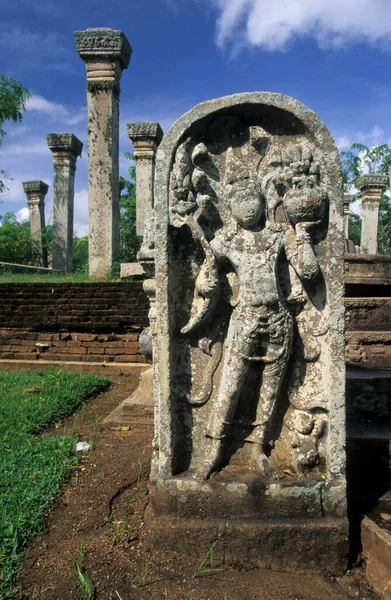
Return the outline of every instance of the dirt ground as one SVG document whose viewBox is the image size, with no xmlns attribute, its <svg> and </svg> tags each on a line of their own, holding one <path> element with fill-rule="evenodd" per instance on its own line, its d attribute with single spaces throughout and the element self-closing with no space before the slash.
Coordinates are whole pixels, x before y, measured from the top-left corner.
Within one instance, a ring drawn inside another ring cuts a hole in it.
<svg viewBox="0 0 391 600">
<path fill-rule="evenodd" d="M 152 426 L 135 426 L 128 430 L 107 429 L 101 425 L 102 419 L 137 387 L 140 369 L 134 368 L 121 370 L 112 369 L 107 373 L 113 380 L 113 387 L 90 401 L 87 406 L 54 430 L 60 434 L 71 431 L 92 444 L 92 449 L 83 459 L 47 518 L 47 534 L 34 539 L 27 550 L 20 570 L 18 598 L 25 600 L 67 600 L 84 598 L 77 587 L 77 563 L 93 582 L 98 600 L 164 599 L 193 600 L 343 600 L 351 599 L 370 600 L 377 598 L 366 582 L 361 567 L 340 578 L 323 577 L 312 574 L 292 574 L 262 570 L 237 570 L 232 565 L 216 564 L 218 572 L 206 574 L 199 567 L 202 556 L 196 558 L 182 554 L 179 539 L 177 552 L 148 551 L 145 544 L 144 512 L 148 504 L 148 476 L 151 453 Z"/>
</svg>

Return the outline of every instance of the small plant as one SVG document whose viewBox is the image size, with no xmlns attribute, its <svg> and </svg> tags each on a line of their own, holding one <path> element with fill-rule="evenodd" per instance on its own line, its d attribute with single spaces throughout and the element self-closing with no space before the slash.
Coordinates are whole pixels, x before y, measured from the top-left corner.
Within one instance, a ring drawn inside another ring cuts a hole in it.
<svg viewBox="0 0 391 600">
<path fill-rule="evenodd" d="M 193 579 L 203 575 L 221 572 L 224 569 L 220 568 L 213 567 L 214 554 L 215 548 L 217 544 L 217 540 L 215 540 L 210 547 L 197 566 L 193 574 Z M 207 563 L 209 563 L 209 567 L 206 567 Z"/>
<path fill-rule="evenodd" d="M 136 579 L 136 583 L 139 587 L 143 583 L 147 573 L 149 562 L 147 559 L 143 564 L 139 573 Z"/>
<path fill-rule="evenodd" d="M 94 600 L 96 593 L 96 589 L 94 584 L 91 579 L 85 571 L 83 567 L 84 557 L 84 548 L 81 542 L 78 547 L 78 553 L 77 557 L 75 561 L 76 577 L 76 581 L 77 589 L 81 597 L 85 600 Z"/>
</svg>

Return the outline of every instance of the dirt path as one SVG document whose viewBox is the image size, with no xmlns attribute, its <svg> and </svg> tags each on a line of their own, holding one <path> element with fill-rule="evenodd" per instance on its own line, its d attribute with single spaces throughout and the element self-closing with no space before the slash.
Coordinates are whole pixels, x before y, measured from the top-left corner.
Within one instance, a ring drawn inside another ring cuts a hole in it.
<svg viewBox="0 0 391 600">
<path fill-rule="evenodd" d="M 144 541 L 145 527 L 143 517 L 148 501 L 148 475 L 151 452 L 152 427 L 135 427 L 128 431 L 104 429 L 99 422 L 136 388 L 140 370 L 133 369 L 127 372 L 114 374 L 114 385 L 61 425 L 55 432 L 72 431 L 93 444 L 93 450 L 82 458 L 82 462 L 48 517 L 48 533 L 33 540 L 26 553 L 20 572 L 20 597 L 24 600 L 66 600 L 82 598 L 76 586 L 77 577 L 76 560 L 95 584 L 97 600 L 155 600 L 160 599 L 197 600 L 343 600 L 351 599 L 373 600 L 377 597 L 371 592 L 359 570 L 339 579 L 325 578 L 311 574 L 290 574 L 260 570 L 238 571 L 227 565 L 218 565 L 222 571 L 211 575 L 194 576 L 200 560 L 181 553 L 179 539 L 177 553 L 147 551 Z"/>
</svg>

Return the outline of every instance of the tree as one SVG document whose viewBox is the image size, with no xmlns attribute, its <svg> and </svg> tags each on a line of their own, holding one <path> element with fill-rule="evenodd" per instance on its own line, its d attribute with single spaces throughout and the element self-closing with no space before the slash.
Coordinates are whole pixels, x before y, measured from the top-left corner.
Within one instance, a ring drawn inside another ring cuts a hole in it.
<svg viewBox="0 0 391 600">
<path fill-rule="evenodd" d="M 0 74 L 0 146 L 6 133 L 3 128 L 4 123 L 9 120 L 15 123 L 21 121 L 26 107 L 26 102 L 31 96 L 29 91 L 17 80 L 6 76 L 7 75 Z M 8 172 L 0 168 L 0 177 L 5 178 L 9 178 Z M 0 180 L 0 194 L 7 190 L 6 186 L 2 180 Z"/>
<path fill-rule="evenodd" d="M 344 192 L 349 192 L 351 188 L 355 186 L 359 177 L 365 173 L 377 173 L 388 176 L 391 165 L 391 146 L 387 144 L 371 147 L 358 143 L 353 143 L 347 151 L 341 152 L 341 159 L 342 163 Z M 379 254 L 391 254 L 391 203 L 389 193 L 389 181 L 388 181 L 382 195 L 379 208 L 378 240 L 379 250 Z M 357 246 L 360 242 L 361 218 L 352 212 L 349 219 L 349 236 Z M 355 193 L 356 199 L 359 199 L 359 195 Z"/>
<path fill-rule="evenodd" d="M 136 233 L 136 208 L 135 185 L 135 167 L 132 165 L 127 168 L 129 179 L 120 177 L 120 253 L 119 258 L 121 262 L 132 262 L 136 261 L 136 256 L 139 249 L 141 240 Z M 133 160 L 133 155 L 125 151 L 124 155 L 128 160 Z"/>
</svg>

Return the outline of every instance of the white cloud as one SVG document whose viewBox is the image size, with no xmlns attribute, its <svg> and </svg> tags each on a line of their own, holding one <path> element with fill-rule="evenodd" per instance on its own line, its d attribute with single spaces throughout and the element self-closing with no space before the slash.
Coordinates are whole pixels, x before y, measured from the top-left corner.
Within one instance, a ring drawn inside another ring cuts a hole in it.
<svg viewBox="0 0 391 600">
<path fill-rule="evenodd" d="M 81 237 L 82 236 L 88 235 L 88 189 L 81 189 L 75 192 L 74 203 L 74 233 Z"/>
<path fill-rule="evenodd" d="M 233 39 L 237 47 L 245 43 L 250 45 L 259 46 L 268 51 L 282 51 L 298 37 L 310 36 L 316 40 L 321 48 L 340 47 L 352 42 L 365 41 L 372 44 L 387 45 L 391 42 L 391 2 L 387 0 L 212 0 L 220 11 L 217 23 L 217 43 L 221 47 Z"/>
<path fill-rule="evenodd" d="M 51 101 L 40 95 L 35 95 L 27 101 L 26 108 L 27 112 L 33 112 L 42 114 L 62 124 L 70 126 L 77 124 L 87 119 L 85 108 L 80 108 L 75 111 L 62 104 Z"/>
<path fill-rule="evenodd" d="M 16 214 L 16 217 L 19 222 L 25 221 L 25 220 L 29 219 L 29 208 L 27 207 L 23 207 L 25 208 L 21 208 Z"/>
</svg>

